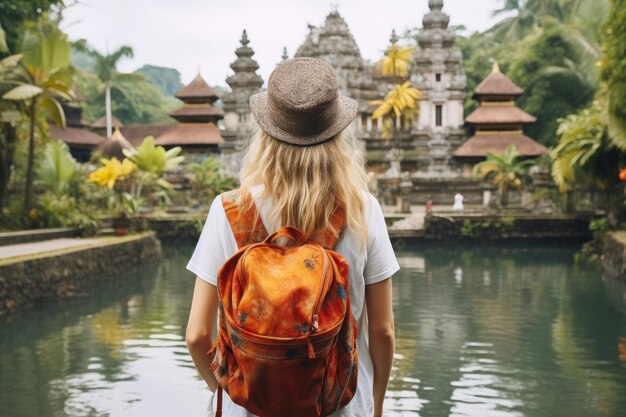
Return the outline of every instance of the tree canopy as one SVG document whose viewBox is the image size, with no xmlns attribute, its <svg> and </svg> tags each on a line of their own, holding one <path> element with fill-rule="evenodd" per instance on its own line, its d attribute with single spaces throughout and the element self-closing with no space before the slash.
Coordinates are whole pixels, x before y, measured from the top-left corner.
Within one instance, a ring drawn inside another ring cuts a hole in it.
<svg viewBox="0 0 626 417">
<path fill-rule="evenodd" d="M 64 4 L 64 0 L 0 0 L 0 25 L 4 30 L 9 51 L 15 53 L 19 51 L 22 40 L 22 37 L 27 26 L 52 9 L 56 7 L 62 7 Z"/>
<path fill-rule="evenodd" d="M 626 150 L 626 45 L 624 31 L 626 24 L 626 0 L 611 0 L 610 17 L 606 22 L 605 31 L 604 56 L 601 62 L 601 76 L 608 101 L 608 118 L 610 135 L 615 144 L 623 150 Z"/>
<path fill-rule="evenodd" d="M 146 64 L 137 70 L 136 72 L 140 73 L 146 76 L 146 79 L 156 86 L 167 96 L 172 96 L 183 87 L 181 80 L 181 75 L 177 69 Z"/>
<path fill-rule="evenodd" d="M 463 53 L 468 81 L 468 95 L 465 106 L 466 112 L 473 110 L 477 104 L 471 98 L 471 92 L 489 73 L 492 61 L 497 60 L 508 77 L 526 91 L 519 101 L 519 106 L 539 118 L 536 123 L 526 128 L 527 133 L 544 145 L 551 146 L 556 144 L 558 119 L 577 112 L 590 104 L 599 88 L 596 65 L 601 53 L 600 42 L 603 22 L 606 17 L 609 0 L 502 0 L 502 7 L 494 12 L 494 16 L 513 13 L 487 31 L 460 37 L 458 41 Z"/>
</svg>

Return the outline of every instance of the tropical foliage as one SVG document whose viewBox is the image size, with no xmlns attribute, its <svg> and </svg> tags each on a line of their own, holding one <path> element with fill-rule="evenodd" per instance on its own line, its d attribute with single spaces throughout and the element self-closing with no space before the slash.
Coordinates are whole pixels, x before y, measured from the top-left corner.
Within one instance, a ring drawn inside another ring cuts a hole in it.
<svg viewBox="0 0 626 417">
<path fill-rule="evenodd" d="M 498 187 L 501 195 L 501 202 L 502 206 L 508 205 L 508 193 L 511 188 L 522 188 L 522 180 L 531 166 L 536 164 L 536 161 L 527 159 L 521 160 L 515 145 L 509 145 L 502 155 L 491 152 L 487 152 L 485 160 L 477 164 L 474 168 L 474 174 L 482 177 Z"/>
<path fill-rule="evenodd" d="M 233 189 L 237 186 L 234 180 L 221 174 L 221 163 L 215 157 L 210 157 L 200 162 L 195 162 L 187 164 L 185 168 L 190 178 L 193 194 L 201 199 L 200 206 L 206 206 L 219 194 Z"/>
<path fill-rule="evenodd" d="M 149 81 L 160 89 L 165 96 L 172 96 L 183 87 L 181 80 L 181 75 L 177 69 L 169 68 L 147 64 L 138 69 L 136 72 L 143 74 L 146 78 Z"/>
<path fill-rule="evenodd" d="M 562 191 L 570 189 L 574 182 L 590 184 L 607 190 L 618 181 L 621 154 L 611 141 L 604 120 L 605 109 L 602 102 L 598 100 L 589 108 L 582 110 L 578 113 L 559 120 L 560 124 L 558 131 L 559 144 L 551 151 L 552 165 L 552 175 L 556 183 Z"/>
<path fill-rule="evenodd" d="M 544 145 L 551 146 L 556 144 L 557 120 L 588 106 L 599 89 L 596 65 L 601 53 L 602 22 L 606 19 L 609 0 L 502 0 L 500 9 L 495 11 L 495 16 L 507 16 L 486 33 L 475 33 L 459 39 L 470 92 L 489 72 L 490 60 L 497 59 L 504 73 L 526 91 L 518 102 L 519 106 L 537 117 L 538 121 L 526 129 L 527 133 Z M 469 94 L 465 106 L 466 111 L 472 111 L 476 105 Z"/>
<path fill-rule="evenodd" d="M 377 64 L 377 68 L 382 76 L 391 77 L 397 77 L 404 78 L 408 77 L 410 65 L 412 61 L 413 53 L 411 47 L 400 47 L 394 42 L 387 50 L 384 56 Z"/>
<path fill-rule="evenodd" d="M 384 77 L 388 77 L 396 83 L 383 100 L 375 100 L 370 103 L 378 106 L 372 116 L 372 120 L 383 119 L 383 124 L 382 139 L 389 140 L 394 137 L 397 122 L 401 121 L 408 125 L 418 114 L 419 110 L 417 103 L 422 96 L 420 91 L 412 85 L 410 81 L 405 79 L 409 76 L 409 70 L 413 56 L 411 48 L 407 47 L 400 47 L 396 44 L 398 39 L 393 32 L 390 47 L 386 50 L 385 55 L 377 64 L 380 74 Z"/>
<path fill-rule="evenodd" d="M 0 25 L 0 53 L 3 53 L 8 52 L 8 46 L 6 40 L 6 34 L 1 24 Z"/>
<path fill-rule="evenodd" d="M 565 40 L 562 26 L 554 26 L 545 29 L 522 42 L 525 46 L 510 66 L 507 74 L 525 88 L 525 94 L 518 100 L 519 106 L 537 117 L 538 122 L 525 128 L 527 133 L 544 145 L 553 146 L 556 142 L 557 119 L 575 113 L 589 104 L 598 88 L 596 73 L 592 63 L 596 62 L 595 58 L 584 61 L 578 50 Z"/>
<path fill-rule="evenodd" d="M 59 126 L 65 126 L 65 115 L 60 103 L 60 99 L 71 100 L 75 97 L 72 88 L 72 71 L 70 65 L 70 45 L 65 34 L 59 30 L 53 22 L 45 21 L 34 30 L 25 33 L 21 59 L 22 71 L 14 73 L 15 77 L 7 82 L 17 85 L 2 96 L 6 100 L 28 101 L 28 116 L 30 120 L 27 170 L 23 208 L 26 213 L 33 207 L 33 187 L 35 158 L 35 136 L 37 125 L 37 121 L 40 116 L 52 120 Z"/>
<path fill-rule="evenodd" d="M 174 147 L 166 151 L 164 147 L 155 145 L 153 136 L 147 136 L 137 148 L 132 150 L 124 149 L 123 152 L 126 157 L 136 165 L 138 170 L 145 172 L 152 173 L 160 176 L 166 171 L 176 167 L 184 160 L 184 156 L 179 156 L 182 151 L 181 147 Z"/>
<path fill-rule="evenodd" d="M 33 23 L 52 11 L 59 11 L 64 5 L 64 0 L 2 0 L 0 3 L 0 25 L 5 33 L 5 37 L 8 49 L 11 53 L 16 53 L 19 49 L 22 42 L 25 31 L 32 28 Z"/>
<path fill-rule="evenodd" d="M 71 155 L 67 146 L 63 142 L 51 140 L 43 148 L 42 155 L 39 159 L 36 171 L 37 176 L 36 183 L 41 185 L 43 193 L 38 194 L 36 207 L 29 211 L 29 217 L 30 225 L 34 227 L 76 227 L 85 234 L 94 234 L 98 226 L 95 213 L 89 205 L 80 204 L 87 196 L 87 190 L 81 187 L 85 169 Z"/>
<path fill-rule="evenodd" d="M 417 113 L 417 102 L 421 97 L 420 91 L 411 85 L 410 81 L 405 81 L 404 83 L 395 85 L 391 91 L 386 95 L 384 100 L 377 101 L 373 101 L 374 104 L 379 104 L 379 106 L 373 114 L 371 118 L 376 119 L 392 114 L 393 114 L 396 119 L 408 114 L 413 115 Z"/>
<path fill-rule="evenodd" d="M 608 104 L 608 125 L 612 140 L 621 150 L 626 150 L 626 76 L 626 49 L 625 45 L 626 11 L 626 0 L 611 0 L 610 17 L 606 23 L 605 30 L 604 53 L 600 69 Z"/>
<path fill-rule="evenodd" d="M 112 115 L 125 124 L 150 123 L 174 123 L 168 115 L 169 112 L 180 106 L 180 101 L 172 97 L 167 97 L 141 73 L 136 73 L 131 76 L 118 78 L 111 91 L 111 103 Z M 104 103 L 106 94 L 103 88 L 103 83 L 97 75 L 89 71 L 77 70 L 75 78 L 75 89 L 88 98 L 80 104 L 83 109 L 83 119 L 94 121 L 106 115 Z"/>
<path fill-rule="evenodd" d="M 67 145 L 63 141 L 51 140 L 46 143 L 37 173 L 38 183 L 42 185 L 44 189 L 54 194 L 59 195 L 65 194 L 77 196 L 79 180 L 83 174 L 83 168 L 72 156 Z"/>
<path fill-rule="evenodd" d="M 123 46 L 112 53 L 104 55 L 93 48 L 88 47 L 85 43 L 76 43 L 75 47 L 83 47 L 87 54 L 93 58 L 94 62 L 94 71 L 103 84 L 102 89 L 104 90 L 105 100 L 106 132 L 107 137 L 111 137 L 112 133 L 112 114 L 111 93 L 112 89 L 116 89 L 120 94 L 125 95 L 124 91 L 118 84 L 120 80 L 129 79 L 137 80 L 138 75 L 134 74 L 122 74 L 117 71 L 117 66 L 120 60 L 125 57 L 129 58 L 133 58 L 133 49 L 128 46 Z"/>
<path fill-rule="evenodd" d="M 138 148 L 131 150 L 124 150 L 125 158 L 121 161 L 116 158 L 104 158 L 100 160 L 101 166 L 89 175 L 88 181 L 110 190 L 108 204 L 116 213 L 131 216 L 138 214 L 144 204 L 149 203 L 154 206 L 163 201 L 169 201 L 169 194 L 172 189 L 171 184 L 162 177 L 166 172 L 175 168 L 184 160 L 183 156 L 178 156 L 182 149 L 178 147 L 166 151 L 163 147 L 154 145 L 153 137 L 147 137 Z"/>
</svg>

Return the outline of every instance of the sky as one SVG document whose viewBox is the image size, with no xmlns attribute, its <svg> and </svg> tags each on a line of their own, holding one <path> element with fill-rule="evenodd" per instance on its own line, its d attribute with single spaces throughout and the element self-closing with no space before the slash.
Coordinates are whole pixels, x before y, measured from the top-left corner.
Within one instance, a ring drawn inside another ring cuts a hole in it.
<svg viewBox="0 0 626 417">
<path fill-rule="evenodd" d="M 118 69 L 123 72 L 133 71 L 145 64 L 176 68 L 181 74 L 183 84 L 189 83 L 199 71 L 210 85 L 226 85 L 225 78 L 233 72 L 228 66 L 236 59 L 234 52 L 238 46 L 243 29 L 247 30 L 254 56 L 260 66 L 259 74 L 266 80 L 274 67 L 281 59 L 283 47 L 287 47 L 288 52 L 291 57 L 304 40 L 308 32 L 308 24 L 322 26 L 326 16 L 335 6 L 347 22 L 364 58 L 373 61 L 379 60 L 394 28 L 401 35 L 406 29 L 421 27 L 422 18 L 428 11 L 428 0 L 395 0 L 391 2 L 367 0 L 265 0 L 79 0 L 79 3 L 66 9 L 62 26 L 72 40 L 85 39 L 101 53 L 112 52 L 124 44 L 134 48 L 134 58 L 121 60 Z M 487 29 L 495 22 L 490 13 L 499 7 L 503 0 L 444 0 L 444 11 L 451 16 L 451 25 L 464 25 L 470 31 Z"/>
</svg>

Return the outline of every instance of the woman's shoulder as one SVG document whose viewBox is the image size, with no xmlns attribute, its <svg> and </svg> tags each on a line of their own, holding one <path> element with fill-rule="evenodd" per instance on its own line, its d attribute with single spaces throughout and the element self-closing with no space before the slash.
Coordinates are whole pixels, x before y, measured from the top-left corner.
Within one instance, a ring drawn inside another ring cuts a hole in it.
<svg viewBox="0 0 626 417">
<path fill-rule="evenodd" d="M 382 212 L 381 204 L 377 198 L 372 194 L 368 191 L 363 191 L 362 194 L 364 204 L 366 220 Z"/>
</svg>

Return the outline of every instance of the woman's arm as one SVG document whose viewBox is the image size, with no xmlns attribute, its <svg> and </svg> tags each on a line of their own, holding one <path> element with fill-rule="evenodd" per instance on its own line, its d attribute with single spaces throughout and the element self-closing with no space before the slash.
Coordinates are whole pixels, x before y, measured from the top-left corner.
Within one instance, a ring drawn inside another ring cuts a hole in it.
<svg viewBox="0 0 626 417">
<path fill-rule="evenodd" d="M 394 323 L 392 305 L 392 287 L 391 278 L 366 286 L 365 295 L 369 325 L 369 348 L 374 370 L 374 376 L 373 389 L 375 417 L 382 416 L 384 399 L 391 372 L 395 345 Z"/>
<path fill-rule="evenodd" d="M 206 354 L 210 349 L 212 345 L 212 334 L 216 321 L 218 301 L 217 288 L 198 277 L 197 276 L 195 284 L 190 315 L 186 331 L 186 342 L 194 363 L 198 371 L 209 387 L 213 391 L 217 388 L 218 384 L 214 376 L 209 367 L 212 358 Z"/>
</svg>

